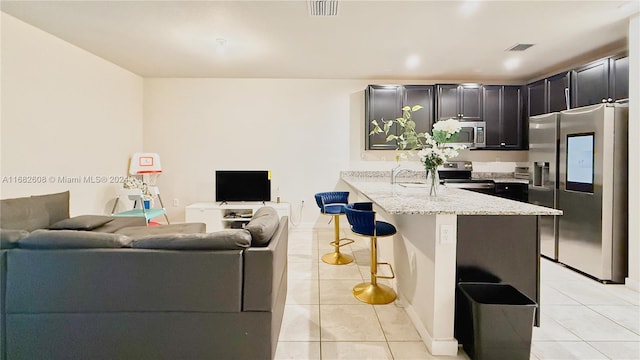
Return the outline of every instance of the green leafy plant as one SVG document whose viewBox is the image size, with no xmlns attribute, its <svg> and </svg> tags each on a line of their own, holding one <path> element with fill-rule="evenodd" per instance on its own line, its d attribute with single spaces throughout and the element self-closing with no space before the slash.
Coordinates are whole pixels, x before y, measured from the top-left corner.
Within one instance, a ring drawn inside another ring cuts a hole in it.
<svg viewBox="0 0 640 360">
<path fill-rule="evenodd" d="M 422 149 L 426 144 L 427 139 L 429 135 L 423 132 L 416 132 L 416 124 L 412 119 L 412 113 L 423 108 L 421 105 L 416 105 L 412 106 L 406 106 L 402 108 L 403 116 L 398 118 L 387 120 L 381 119 L 382 125 L 376 120 L 372 120 L 371 122 L 374 126 L 369 135 L 374 135 L 384 133 L 386 136 L 386 142 L 395 141 L 397 150 L 415 150 Z M 398 126 L 401 131 L 399 135 L 389 134 L 394 124 Z"/>
</svg>

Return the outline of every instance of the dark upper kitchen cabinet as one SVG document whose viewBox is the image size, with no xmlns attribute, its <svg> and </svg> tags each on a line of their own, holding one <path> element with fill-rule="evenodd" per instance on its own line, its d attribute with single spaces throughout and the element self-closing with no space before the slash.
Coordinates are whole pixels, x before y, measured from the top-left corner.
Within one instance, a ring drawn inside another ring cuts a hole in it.
<svg viewBox="0 0 640 360">
<path fill-rule="evenodd" d="M 596 61 L 576 69 L 572 71 L 571 80 L 572 102 L 572 107 L 578 107 L 619 100 L 628 98 L 628 83 L 629 72 L 628 57 L 625 55 L 619 55 Z"/>
<path fill-rule="evenodd" d="M 547 111 L 547 85 L 546 78 L 527 85 L 527 93 L 528 107 L 529 116 L 534 116 L 546 113 Z"/>
<path fill-rule="evenodd" d="M 436 87 L 436 120 L 446 120 L 452 118 L 459 119 L 465 121 L 477 121 L 482 119 L 482 86 L 474 84 L 438 84 Z"/>
<path fill-rule="evenodd" d="M 629 57 L 624 55 L 609 58 L 609 97 L 614 101 L 628 98 L 629 94 Z"/>
<path fill-rule="evenodd" d="M 502 86 L 496 85 L 494 86 L 488 85 L 483 86 L 483 119 L 486 124 L 486 146 L 495 146 L 500 143 L 501 135 L 501 123 L 500 119 L 501 115 L 501 102 Z"/>
<path fill-rule="evenodd" d="M 523 102 L 522 87 L 518 86 L 486 85 L 482 87 L 483 109 L 482 117 L 486 124 L 486 145 L 485 149 L 524 149 Z"/>
<path fill-rule="evenodd" d="M 581 67 L 572 71 L 572 107 L 579 107 L 596 104 L 606 101 L 608 97 L 609 79 L 608 81 L 609 65 L 609 60 L 605 59 Z"/>
<path fill-rule="evenodd" d="M 418 111 L 412 113 L 412 119 L 416 124 L 416 130 L 418 133 L 422 132 L 426 132 L 430 134 L 434 120 L 434 87 L 431 85 L 405 85 L 403 95 L 403 107 L 408 106 L 421 105 L 423 108 Z"/>
<path fill-rule="evenodd" d="M 394 119 L 402 116 L 401 108 L 402 108 L 402 86 L 368 85 L 365 95 L 365 111 L 366 149 L 372 150 L 377 149 L 383 150 L 390 149 L 395 149 L 395 144 L 386 142 L 386 136 L 384 133 L 372 135 L 369 135 L 374 126 L 370 123 L 373 119 L 377 120 L 379 125 L 382 126 L 382 120 Z M 391 132 L 396 133 L 395 126 Z"/>
<path fill-rule="evenodd" d="M 555 112 L 567 110 L 569 83 L 569 72 L 564 72 L 535 82 L 527 85 L 528 115 L 533 116 L 539 115 L 551 112 Z"/>
<path fill-rule="evenodd" d="M 382 120 L 390 120 L 402 117 L 402 107 L 407 106 L 421 105 L 424 108 L 412 113 L 412 119 L 416 124 L 416 132 L 430 132 L 433 122 L 433 114 L 434 110 L 433 99 L 433 85 L 369 85 L 365 92 L 365 150 L 392 150 L 396 149 L 396 144 L 392 142 L 387 143 L 385 134 L 368 135 L 373 128 L 373 126 L 370 121 L 376 119 L 382 128 Z M 399 130 L 394 126 L 389 133 L 398 134 Z"/>
<path fill-rule="evenodd" d="M 569 96 L 569 72 L 564 72 L 547 78 L 547 98 L 548 106 L 546 112 L 557 112 L 569 109 L 568 103 L 570 102 Z"/>
</svg>

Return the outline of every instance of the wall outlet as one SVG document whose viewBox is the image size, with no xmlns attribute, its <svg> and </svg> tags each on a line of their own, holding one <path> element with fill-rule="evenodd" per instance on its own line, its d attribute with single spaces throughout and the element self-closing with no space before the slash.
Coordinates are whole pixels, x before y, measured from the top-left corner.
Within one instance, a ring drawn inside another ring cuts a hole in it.
<svg viewBox="0 0 640 360">
<path fill-rule="evenodd" d="M 178 207 L 179 205 L 179 199 L 175 198 L 177 199 L 173 199 L 173 205 L 174 207 Z"/>
<path fill-rule="evenodd" d="M 445 224 L 444 224 L 440 226 L 440 244 L 454 244 L 455 240 L 454 235 L 455 237 L 453 225 Z"/>
</svg>

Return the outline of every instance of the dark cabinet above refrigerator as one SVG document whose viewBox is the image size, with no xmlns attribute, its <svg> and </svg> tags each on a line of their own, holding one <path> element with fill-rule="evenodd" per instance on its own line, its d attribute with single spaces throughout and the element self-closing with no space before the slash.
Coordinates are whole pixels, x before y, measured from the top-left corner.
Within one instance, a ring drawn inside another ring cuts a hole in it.
<svg viewBox="0 0 640 360">
<path fill-rule="evenodd" d="M 620 54 L 586 64 L 569 71 L 560 73 L 528 84 L 526 95 L 528 113 L 529 117 L 548 113 L 557 112 L 573 108 L 597 104 L 605 102 L 613 102 L 628 98 L 629 78 L 629 63 L 627 54 Z"/>
<path fill-rule="evenodd" d="M 569 109 L 569 72 L 563 72 L 527 85 L 528 115 L 535 116 L 552 112 L 557 112 Z"/>
<path fill-rule="evenodd" d="M 572 108 L 598 104 L 605 102 L 614 102 L 619 100 L 628 98 L 629 90 L 629 68 L 628 57 L 625 53 L 596 61 L 575 69 L 571 72 L 571 86 Z"/>
</svg>

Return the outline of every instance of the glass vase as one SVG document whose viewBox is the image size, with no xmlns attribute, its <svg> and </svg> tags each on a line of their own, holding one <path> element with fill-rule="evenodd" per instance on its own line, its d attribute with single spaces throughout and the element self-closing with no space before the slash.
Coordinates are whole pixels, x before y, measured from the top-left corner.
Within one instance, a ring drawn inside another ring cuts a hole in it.
<svg viewBox="0 0 640 360">
<path fill-rule="evenodd" d="M 427 183 L 429 186 L 429 195 L 434 197 L 437 196 L 438 189 L 440 184 L 439 176 L 438 173 L 437 168 L 428 168 L 426 171 Z"/>
</svg>

